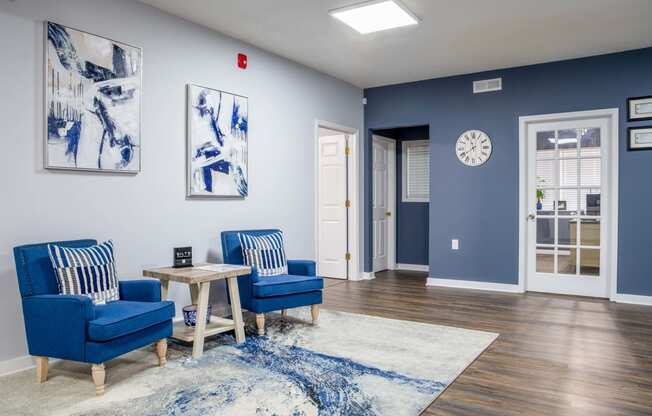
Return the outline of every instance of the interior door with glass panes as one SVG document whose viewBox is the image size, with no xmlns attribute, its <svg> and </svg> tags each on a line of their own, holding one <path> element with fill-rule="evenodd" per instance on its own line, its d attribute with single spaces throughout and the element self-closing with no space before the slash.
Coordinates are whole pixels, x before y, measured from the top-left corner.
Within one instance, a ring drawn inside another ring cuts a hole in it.
<svg viewBox="0 0 652 416">
<path fill-rule="evenodd" d="M 602 208 L 608 206 L 607 183 L 607 144 L 610 140 L 607 120 L 599 118 L 545 123 L 533 123 L 528 126 L 528 271 L 526 282 L 526 290 L 586 296 L 608 297 L 608 289 L 605 262 L 607 258 L 605 236 L 608 229 L 608 213 Z"/>
</svg>

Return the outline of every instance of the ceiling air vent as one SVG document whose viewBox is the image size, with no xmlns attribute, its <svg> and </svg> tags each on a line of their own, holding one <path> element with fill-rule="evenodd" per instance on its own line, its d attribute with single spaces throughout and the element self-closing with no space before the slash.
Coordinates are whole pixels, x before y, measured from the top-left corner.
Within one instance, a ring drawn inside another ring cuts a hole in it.
<svg viewBox="0 0 652 416">
<path fill-rule="evenodd" d="M 502 78 L 494 78 L 496 79 L 481 80 L 473 82 L 473 90 L 474 94 L 481 93 L 496 91 L 502 90 Z"/>
</svg>

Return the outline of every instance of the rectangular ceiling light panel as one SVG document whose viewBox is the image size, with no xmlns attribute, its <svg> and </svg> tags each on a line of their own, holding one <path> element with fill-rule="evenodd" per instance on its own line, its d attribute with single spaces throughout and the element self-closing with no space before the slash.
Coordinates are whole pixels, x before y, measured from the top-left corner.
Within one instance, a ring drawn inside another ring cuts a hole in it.
<svg viewBox="0 0 652 416">
<path fill-rule="evenodd" d="M 396 0 L 374 0 L 338 9 L 333 10 L 329 12 L 332 16 L 346 24 L 362 34 L 366 34 L 389 29 L 406 26 L 415 25 L 419 23 L 418 18 L 406 8 Z"/>
</svg>

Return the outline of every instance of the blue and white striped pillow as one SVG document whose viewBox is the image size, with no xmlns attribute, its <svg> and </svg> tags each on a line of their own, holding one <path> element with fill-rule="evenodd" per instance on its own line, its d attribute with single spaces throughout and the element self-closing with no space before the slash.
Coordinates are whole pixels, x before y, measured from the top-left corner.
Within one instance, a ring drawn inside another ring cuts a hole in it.
<svg viewBox="0 0 652 416">
<path fill-rule="evenodd" d="M 240 241 L 245 265 L 257 267 L 258 276 L 274 276 L 288 274 L 287 262 L 284 247 L 283 232 L 275 232 L 269 234 L 257 236 L 245 233 L 238 233 Z"/>
<path fill-rule="evenodd" d="M 53 245 L 48 245 L 49 254 L 58 280 L 60 293 L 67 295 L 84 295 L 90 297 L 94 304 L 103 304 L 110 301 L 119 300 L 119 293 L 118 280 L 116 274 L 112 240 L 100 244 L 83 248 L 70 248 Z"/>
</svg>

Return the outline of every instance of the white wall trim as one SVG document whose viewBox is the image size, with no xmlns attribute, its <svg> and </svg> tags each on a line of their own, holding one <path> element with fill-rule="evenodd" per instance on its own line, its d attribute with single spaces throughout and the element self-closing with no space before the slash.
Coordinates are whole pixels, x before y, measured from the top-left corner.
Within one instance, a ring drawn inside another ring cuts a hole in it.
<svg viewBox="0 0 652 416">
<path fill-rule="evenodd" d="M 397 263 L 395 269 L 397 270 L 418 271 L 428 272 L 429 270 L 429 265 L 411 264 L 401 263 Z"/>
<path fill-rule="evenodd" d="M 371 280 L 375 279 L 376 276 L 375 276 L 374 272 L 362 272 L 360 273 L 354 277 L 355 276 L 351 276 L 349 280 L 354 281 L 358 281 Z"/>
<path fill-rule="evenodd" d="M 476 281 L 463 280 L 428 277 L 426 284 L 426 286 L 433 286 L 454 288 L 478 290 L 503 292 L 512 293 L 523 293 L 523 289 L 519 285 Z"/>
<path fill-rule="evenodd" d="M 0 376 L 4 376 L 19 372 L 30 369 L 35 367 L 35 362 L 33 357 L 29 355 L 18 357 L 4 361 L 0 361 Z"/>
<path fill-rule="evenodd" d="M 609 299 L 614 302 L 621 303 L 641 305 L 652 306 L 652 296 L 646 296 L 626 294 L 616 294 Z"/>
<path fill-rule="evenodd" d="M 349 252 L 351 253 L 351 261 L 349 261 L 349 280 L 356 280 L 353 276 L 358 276 L 363 267 L 359 244 L 360 244 L 359 233 L 361 198 L 359 185 L 359 179 L 361 174 L 359 160 L 360 155 L 359 138 L 359 130 L 354 128 L 344 126 L 327 121 L 316 119 L 314 127 L 314 170 L 315 174 L 314 183 L 314 218 L 315 240 L 315 260 L 318 265 L 319 261 L 319 166 L 319 131 L 320 127 L 325 129 L 334 130 L 349 135 L 349 146 L 351 150 L 351 154 L 348 160 L 348 195 L 351 202 L 351 209 L 349 210 L 348 239 Z"/>
<path fill-rule="evenodd" d="M 619 108 L 583 111 L 525 116 L 519 117 L 519 220 L 518 224 L 519 230 L 519 274 L 518 287 L 525 292 L 527 269 L 526 237 L 527 197 L 527 133 L 528 125 L 534 123 L 561 121 L 576 119 L 603 118 L 608 120 L 610 126 L 611 140 L 609 147 L 609 186 L 610 202 L 607 208 L 609 213 L 610 221 L 608 242 L 609 246 L 609 255 L 607 271 L 607 276 L 609 288 L 609 299 L 617 298 L 618 262 L 618 233 L 619 169 L 618 163 L 620 138 L 619 125 Z"/>
</svg>

